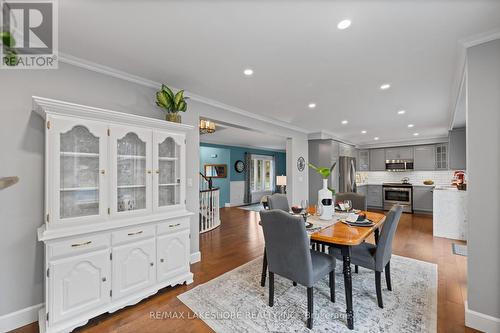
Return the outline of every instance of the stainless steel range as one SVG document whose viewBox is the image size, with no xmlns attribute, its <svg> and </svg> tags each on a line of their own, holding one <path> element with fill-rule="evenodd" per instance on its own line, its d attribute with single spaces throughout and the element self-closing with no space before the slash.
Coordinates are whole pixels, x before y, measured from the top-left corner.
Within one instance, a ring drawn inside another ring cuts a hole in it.
<svg viewBox="0 0 500 333">
<path fill-rule="evenodd" d="M 383 206 L 384 210 L 390 210 L 394 204 L 400 204 L 403 208 L 403 212 L 413 213 L 413 185 L 407 182 L 402 183 L 383 183 Z"/>
</svg>

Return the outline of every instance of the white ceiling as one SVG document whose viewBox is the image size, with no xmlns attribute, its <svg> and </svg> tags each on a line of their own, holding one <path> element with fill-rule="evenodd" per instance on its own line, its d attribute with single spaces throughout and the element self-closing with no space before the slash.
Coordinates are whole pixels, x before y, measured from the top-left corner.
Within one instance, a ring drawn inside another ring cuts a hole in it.
<svg viewBox="0 0 500 333">
<path fill-rule="evenodd" d="M 330 1 L 240 0 L 210 1 L 194 0 L 160 1 L 74 0 L 60 2 L 60 50 L 65 53 L 173 86 L 258 114 L 273 117 L 312 131 L 327 130 L 342 138 L 358 144 L 372 143 L 374 135 L 380 137 L 380 142 L 413 139 L 412 132 L 420 132 L 419 139 L 446 135 L 452 117 L 454 81 L 459 62 L 459 40 L 485 32 L 500 29 L 500 1 L 474 0 L 352 1 Z M 352 19 L 352 26 L 343 32 L 336 28 L 337 23 L 345 18 Z M 255 71 L 253 77 L 244 77 L 242 70 L 248 67 Z M 377 88 L 388 81 L 393 87 L 385 92 Z M 403 117 L 395 114 L 400 108 L 407 111 Z M 318 106 L 313 110 L 306 108 L 311 101 Z M 409 123 L 416 124 L 412 130 L 406 128 Z M 350 121 L 346 126 L 339 123 L 344 119 Z M 365 136 L 359 132 L 364 129 L 368 131 Z"/>
<path fill-rule="evenodd" d="M 262 148 L 260 149 L 286 150 L 286 138 L 264 133 L 223 125 L 216 123 L 216 132 L 211 134 L 205 134 L 200 136 L 200 141 L 207 143 L 220 144 L 232 146 L 245 147 Z"/>
</svg>

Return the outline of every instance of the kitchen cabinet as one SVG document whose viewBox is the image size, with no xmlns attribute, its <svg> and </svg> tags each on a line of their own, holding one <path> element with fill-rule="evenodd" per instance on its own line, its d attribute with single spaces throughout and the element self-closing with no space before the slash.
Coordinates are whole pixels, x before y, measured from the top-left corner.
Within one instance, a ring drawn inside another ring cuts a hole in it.
<svg viewBox="0 0 500 333">
<path fill-rule="evenodd" d="M 433 196 L 434 186 L 413 186 L 413 209 L 418 211 L 433 212 Z"/>
<path fill-rule="evenodd" d="M 367 195 L 367 185 L 358 185 L 357 188 L 357 193 L 361 194 L 365 196 L 366 199 Z"/>
<path fill-rule="evenodd" d="M 438 170 L 447 170 L 448 168 L 448 144 L 444 143 L 445 144 L 437 144 L 435 147 L 436 156 L 435 160 L 436 164 L 435 169 Z"/>
<path fill-rule="evenodd" d="M 369 155 L 369 165 L 370 171 L 384 171 L 386 170 L 385 165 L 385 149 L 381 148 L 376 148 L 378 149 L 371 149 Z"/>
<path fill-rule="evenodd" d="M 436 166 L 436 160 L 435 145 L 426 145 L 422 146 L 416 146 L 414 149 L 414 171 L 430 171 L 435 170 Z"/>
<path fill-rule="evenodd" d="M 47 333 L 71 331 L 96 316 L 132 305 L 166 287 L 184 283 L 193 283 L 193 275 L 190 271 L 190 216 L 195 215 L 185 209 L 186 162 L 185 149 L 187 131 L 194 130 L 192 126 L 43 98 L 33 97 L 34 109 L 45 119 L 45 209 L 44 224 L 38 230 L 38 240 L 45 243 L 45 307 L 39 311 L 39 330 Z M 163 261 L 157 261 L 157 254 L 161 254 Z M 160 263 L 161 267 L 157 278 L 157 267 Z"/>
<path fill-rule="evenodd" d="M 370 154 L 369 150 L 359 150 L 358 152 L 357 165 L 357 171 L 369 171 L 370 169 Z"/>
<path fill-rule="evenodd" d="M 413 159 L 413 147 L 396 147 L 392 148 L 386 148 L 385 151 L 385 159 L 388 160 L 409 160 Z"/>
<path fill-rule="evenodd" d="M 370 207 L 378 208 L 382 208 L 383 204 L 383 190 L 382 185 L 368 185 L 367 188 L 367 206 Z"/>
<path fill-rule="evenodd" d="M 352 146 L 344 143 L 339 143 L 339 156 L 344 156 L 356 158 L 356 151 L 355 147 Z"/>
<path fill-rule="evenodd" d="M 458 129 L 454 129 L 449 132 L 449 168 L 453 170 L 466 170 L 466 128 L 460 128 Z"/>
</svg>

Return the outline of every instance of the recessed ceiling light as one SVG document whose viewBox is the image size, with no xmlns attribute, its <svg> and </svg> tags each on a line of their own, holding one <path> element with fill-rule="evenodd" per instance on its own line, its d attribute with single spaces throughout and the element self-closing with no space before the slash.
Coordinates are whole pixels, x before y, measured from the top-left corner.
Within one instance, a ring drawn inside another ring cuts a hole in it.
<svg viewBox="0 0 500 333">
<path fill-rule="evenodd" d="M 314 103 L 310 103 L 309 102 L 308 107 L 312 109 L 316 107 L 316 104 Z"/>
<path fill-rule="evenodd" d="M 342 120 L 341 122 L 343 125 L 348 124 L 348 120 Z"/>
<path fill-rule="evenodd" d="M 418 133 L 413 133 L 414 136 L 418 136 L 420 134 Z"/>
<path fill-rule="evenodd" d="M 413 128 L 414 126 L 414 124 L 408 124 L 408 128 Z"/>
<path fill-rule="evenodd" d="M 250 76 L 254 74 L 252 73 L 254 73 L 252 69 L 245 69 L 243 73 L 247 76 Z"/>
<path fill-rule="evenodd" d="M 366 130 L 362 130 L 361 132 L 362 134 L 366 134 L 368 132 Z"/>
<path fill-rule="evenodd" d="M 379 140 L 379 137 L 374 137 L 374 140 Z"/>
<path fill-rule="evenodd" d="M 399 110 L 397 113 L 400 115 L 402 115 L 406 113 L 406 111 L 404 110 Z"/>
<path fill-rule="evenodd" d="M 380 87 L 381 90 L 386 90 L 390 88 L 391 86 L 390 84 L 386 83 L 384 85 L 383 83 Z"/>
<path fill-rule="evenodd" d="M 338 29 L 343 30 L 348 28 L 351 24 L 351 20 L 347 19 L 340 21 L 337 26 Z"/>
</svg>

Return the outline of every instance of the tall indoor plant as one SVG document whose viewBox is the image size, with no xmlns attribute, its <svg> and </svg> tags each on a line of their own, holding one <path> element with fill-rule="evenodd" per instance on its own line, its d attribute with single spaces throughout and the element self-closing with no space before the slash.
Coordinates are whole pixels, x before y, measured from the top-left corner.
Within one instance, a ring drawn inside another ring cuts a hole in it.
<svg viewBox="0 0 500 333">
<path fill-rule="evenodd" d="M 181 122 L 181 117 L 180 112 L 185 112 L 187 109 L 187 105 L 186 100 L 189 98 L 184 96 L 184 90 L 180 90 L 175 95 L 170 88 L 163 84 L 161 89 L 156 94 L 156 105 L 165 110 L 166 110 L 166 120 L 179 123 Z"/>
</svg>

